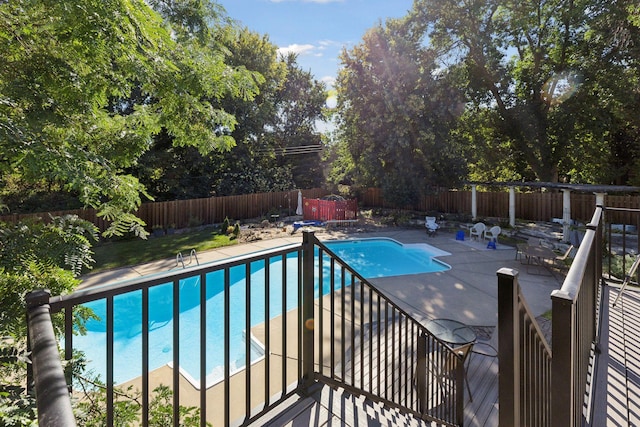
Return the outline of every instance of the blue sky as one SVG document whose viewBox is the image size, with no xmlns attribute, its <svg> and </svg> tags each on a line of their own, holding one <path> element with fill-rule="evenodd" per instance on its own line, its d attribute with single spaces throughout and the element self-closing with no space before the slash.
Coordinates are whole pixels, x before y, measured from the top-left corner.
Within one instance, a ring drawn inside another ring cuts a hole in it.
<svg viewBox="0 0 640 427">
<path fill-rule="evenodd" d="M 339 67 L 338 57 L 344 45 L 348 48 L 359 43 L 367 29 L 389 17 L 400 17 L 406 15 L 414 0 L 215 0 L 224 7 L 230 17 L 239 21 L 251 30 L 263 34 L 268 34 L 271 42 L 278 46 L 281 52 L 292 51 L 298 53 L 298 63 L 303 70 L 310 71 L 317 80 L 324 81 L 331 88 Z"/>
</svg>

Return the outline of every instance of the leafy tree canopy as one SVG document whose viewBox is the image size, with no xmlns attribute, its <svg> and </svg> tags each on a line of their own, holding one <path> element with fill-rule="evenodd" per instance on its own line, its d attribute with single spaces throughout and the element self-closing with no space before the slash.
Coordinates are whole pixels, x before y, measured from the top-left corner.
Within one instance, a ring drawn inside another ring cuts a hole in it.
<svg viewBox="0 0 640 427">
<path fill-rule="evenodd" d="M 202 154 L 192 147 L 174 147 L 171 135 L 164 133 L 157 135 L 151 148 L 131 171 L 146 185 L 153 197 L 162 200 L 264 192 L 319 185 L 323 178 L 318 151 L 309 150 L 308 146 L 321 147 L 320 135 L 315 129 L 316 121 L 322 118 L 322 109 L 326 98 L 324 85 L 314 80 L 309 72 L 301 71 L 294 55 L 279 57 L 277 48 L 267 37 L 241 27 L 229 25 L 216 33 L 214 39 L 225 54 L 225 62 L 234 68 L 250 70 L 259 92 L 252 100 L 228 95 L 210 101 L 238 119 L 235 128 L 223 130 L 237 142 L 231 149 Z M 287 155 L 293 151 L 297 155 Z"/>
<path fill-rule="evenodd" d="M 456 183 L 465 172 L 459 151 L 453 146 L 446 143 L 451 121 L 459 115 L 460 94 L 447 88 L 438 78 L 433 51 L 424 47 L 422 36 L 407 20 L 388 20 L 386 26 L 378 25 L 366 33 L 361 44 L 348 51 L 344 51 L 341 57 L 344 67 L 340 72 L 337 81 L 340 140 L 346 145 L 352 159 L 351 182 L 362 185 L 381 186 L 385 191 L 385 197 L 389 197 L 400 204 L 412 201 L 429 188 Z M 345 151 L 338 148 L 336 152 Z"/>
<path fill-rule="evenodd" d="M 106 234 L 119 234 L 130 230 L 144 236 L 143 223 L 130 213 L 139 206 L 145 190 L 138 180 L 125 172 L 149 147 L 153 136 L 163 131 L 170 135 L 175 146 L 195 146 L 202 153 L 231 148 L 235 141 L 225 130 L 235 128 L 236 118 L 211 101 L 227 96 L 251 99 L 257 92 L 255 77 L 243 68 L 229 66 L 211 38 L 212 29 L 204 26 L 215 11 L 196 2 L 153 2 L 168 18 L 166 22 L 143 1 L 85 1 L 80 4 L 45 0 L 17 0 L 0 4 L 0 56 L 4 59 L 0 69 L 0 179 L 9 174 L 17 174 L 26 181 L 42 181 L 59 183 L 68 191 L 75 192 L 85 205 L 97 208 L 100 214 L 113 223 Z"/>
<path fill-rule="evenodd" d="M 596 0 L 539 0 L 526 2 L 511 0 L 417 0 L 409 17 L 437 54 L 435 59 L 440 69 L 450 77 L 453 86 L 464 91 L 467 103 L 466 112 L 454 133 L 457 141 L 464 144 L 474 178 L 489 179 L 520 179 L 554 181 L 564 177 L 581 182 L 619 182 L 628 179 L 618 173 L 633 164 L 638 152 L 638 119 L 628 115 L 638 107 L 638 45 L 637 4 L 631 1 L 611 2 Z"/>
<path fill-rule="evenodd" d="M 61 217 L 54 217 L 46 224 L 42 221 L 11 224 L 0 223 L 0 305 L 4 308 L 0 314 L 0 336 L 13 336 L 17 341 L 26 336 L 26 323 L 23 316 L 17 314 L 25 312 L 24 298 L 27 293 L 35 289 L 49 289 L 53 295 L 67 294 L 73 291 L 78 283 L 77 279 L 83 268 L 92 266 L 93 262 L 91 246 L 97 239 L 97 228 L 92 224 L 73 215 L 68 215 Z"/>
</svg>

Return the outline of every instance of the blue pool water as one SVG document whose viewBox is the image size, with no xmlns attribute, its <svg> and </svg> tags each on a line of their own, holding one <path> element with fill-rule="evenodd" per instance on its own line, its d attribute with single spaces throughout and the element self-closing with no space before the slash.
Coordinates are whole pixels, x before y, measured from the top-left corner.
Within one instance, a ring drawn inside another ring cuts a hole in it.
<svg viewBox="0 0 640 427">
<path fill-rule="evenodd" d="M 324 243 L 327 247 L 347 262 L 347 264 L 367 279 L 379 277 L 385 277 L 434 272 L 447 270 L 451 267 L 433 257 L 449 255 L 449 253 L 438 249 L 426 244 L 403 244 L 391 239 L 354 239 L 350 240 L 330 241 Z"/>
<path fill-rule="evenodd" d="M 422 273 L 447 270 L 449 266 L 432 258 L 449 254 L 427 245 L 403 245 L 391 239 L 361 239 L 325 243 L 328 247 L 366 278 Z M 142 375 L 141 355 L 142 341 L 141 307 L 142 291 L 135 291 L 114 298 L 114 377 L 117 384 Z M 184 376 L 199 388 L 200 316 L 200 278 L 196 276 L 180 281 L 180 369 Z M 173 285 L 169 283 L 149 289 L 149 362 L 151 371 L 171 362 L 173 358 L 173 324 L 172 315 Z M 223 377 L 224 355 L 224 337 L 223 332 L 225 299 L 223 290 L 224 272 L 211 272 L 206 277 L 207 386 L 213 385 Z M 230 369 L 232 373 L 244 367 L 245 359 L 246 303 L 246 273 L 244 265 L 230 269 L 229 305 L 230 309 Z M 273 318 L 296 307 L 298 299 L 297 281 L 298 273 L 298 260 L 294 253 L 284 259 L 280 257 L 272 258 L 269 267 L 270 298 L 269 317 Z M 89 362 L 88 367 L 104 378 L 106 362 L 106 343 L 105 322 L 101 320 L 88 322 L 86 335 L 74 337 L 74 348 L 84 352 Z M 251 299 L 249 310 L 251 327 L 265 322 L 265 261 L 253 262 L 250 269 Z M 102 300 L 86 304 L 103 320 L 106 316 L 106 302 Z M 259 342 L 251 340 L 251 358 L 254 362 L 265 353 Z M 286 262 L 286 300 L 283 308 L 281 276 Z M 325 258 L 323 278 L 329 277 L 329 265 Z M 330 290 L 327 282 L 323 287 L 322 294 L 326 295 Z M 336 276 L 336 286 L 340 286 L 341 280 Z M 318 284 L 316 279 L 316 298 L 319 294 Z"/>
</svg>

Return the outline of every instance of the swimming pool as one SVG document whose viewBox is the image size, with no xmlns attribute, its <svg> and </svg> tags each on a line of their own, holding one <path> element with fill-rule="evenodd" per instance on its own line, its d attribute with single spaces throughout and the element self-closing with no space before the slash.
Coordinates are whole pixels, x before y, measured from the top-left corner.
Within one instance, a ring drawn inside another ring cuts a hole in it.
<svg viewBox="0 0 640 427">
<path fill-rule="evenodd" d="M 355 239 L 325 242 L 328 248 L 342 258 L 360 274 L 367 278 L 442 271 L 451 268 L 446 264 L 433 258 L 450 254 L 425 244 L 403 245 L 392 239 Z M 249 306 L 251 328 L 265 321 L 265 282 L 270 282 L 269 317 L 274 318 L 296 307 L 298 302 L 298 258 L 294 255 L 271 258 L 268 270 L 263 259 L 250 265 L 251 301 Z M 114 297 L 114 380 L 118 384 L 140 376 L 142 371 L 141 351 L 142 345 L 142 291 L 136 291 Z M 186 379 L 199 389 L 200 360 L 197 356 L 200 351 L 200 276 L 180 280 L 180 370 Z M 206 274 L 206 302 L 207 322 L 206 329 L 207 375 L 207 388 L 223 379 L 224 349 L 224 272 L 218 271 Z M 149 369 L 153 370 L 172 362 L 173 357 L 172 282 L 149 288 Z M 246 268 L 242 265 L 230 269 L 229 306 L 234 308 L 230 312 L 230 373 L 244 368 L 246 329 Z M 74 337 L 74 348 L 84 352 L 88 361 L 88 367 L 104 378 L 106 362 L 106 326 L 104 320 L 87 322 L 87 335 Z M 252 364 L 264 356 L 264 347 L 252 338 L 250 347 Z M 86 304 L 103 320 L 106 313 L 106 302 L 102 300 Z M 282 287 L 283 268 L 286 273 L 286 298 L 283 308 Z M 330 275 L 330 263 L 324 258 L 323 277 L 327 279 Z M 330 292 L 328 279 L 322 287 L 323 296 Z M 315 283 L 316 298 L 320 295 L 317 277 Z M 336 277 L 336 287 L 340 286 L 340 277 Z M 270 274 L 267 281 L 266 270 Z"/>
<path fill-rule="evenodd" d="M 395 240 L 386 238 L 376 238 L 372 239 L 352 239 L 323 242 L 326 246 L 364 277 L 368 279 L 372 278 L 436 272 L 450 269 L 449 265 L 435 258 L 439 256 L 446 256 L 451 254 L 427 244 L 403 244 Z"/>
</svg>

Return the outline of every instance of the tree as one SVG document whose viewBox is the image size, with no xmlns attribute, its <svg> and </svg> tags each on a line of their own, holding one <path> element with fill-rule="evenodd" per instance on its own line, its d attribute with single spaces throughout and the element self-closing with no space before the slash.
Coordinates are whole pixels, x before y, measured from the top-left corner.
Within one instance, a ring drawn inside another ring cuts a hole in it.
<svg viewBox="0 0 640 427">
<path fill-rule="evenodd" d="M 464 172 L 458 149 L 447 141 L 450 125 L 458 113 L 458 94 L 441 85 L 431 50 L 424 47 L 421 35 L 407 22 L 399 20 L 388 20 L 385 27 L 378 25 L 366 33 L 361 44 L 348 51 L 343 52 L 341 58 L 344 68 L 340 71 L 337 82 L 338 100 L 338 113 L 340 117 L 340 138 L 353 159 L 354 172 L 349 179 L 360 185 L 382 186 L 385 195 L 399 204 L 412 202 L 427 189 L 457 182 Z"/>
<path fill-rule="evenodd" d="M 234 129 L 224 129 L 237 142 L 234 147 L 202 156 L 189 147 L 171 147 L 170 138 L 156 138 L 153 146 L 133 171 L 150 190 L 153 196 L 163 200 L 176 198 L 242 194 L 265 191 L 288 190 L 292 188 L 317 185 L 323 180 L 318 152 L 307 153 L 309 145 L 321 147 L 320 135 L 315 131 L 316 121 L 322 118 L 322 107 L 325 100 L 324 85 L 313 80 L 311 74 L 299 69 L 295 56 L 278 57 L 277 48 L 267 37 L 243 28 L 228 26 L 214 35 L 215 44 L 223 46 L 227 53 L 226 62 L 234 68 L 250 70 L 260 92 L 251 100 L 228 96 L 210 102 L 235 115 L 238 122 Z M 290 152 L 298 153 L 291 157 Z"/>
<path fill-rule="evenodd" d="M 222 166 L 219 176 L 218 194 L 236 194 L 263 191 L 286 190 L 296 187 L 310 186 L 322 181 L 318 154 L 305 154 L 287 155 L 297 147 L 320 144 L 320 136 L 314 129 L 316 121 L 321 119 L 322 107 L 325 101 L 324 85 L 313 80 L 311 74 L 300 69 L 297 64 L 295 54 L 279 58 L 276 46 L 271 43 L 267 37 L 244 28 L 237 31 L 236 36 L 226 44 L 230 52 L 230 63 L 260 73 L 264 79 L 259 83 L 260 93 L 252 103 L 225 98 L 222 104 L 224 109 L 234 113 L 239 123 L 231 134 L 238 143 L 230 152 L 217 155 Z"/>
<path fill-rule="evenodd" d="M 219 131 L 236 141 L 235 146 L 209 153 L 202 153 L 190 147 L 175 147 L 170 134 L 157 135 L 150 150 L 132 170 L 150 190 L 151 194 L 159 200 L 170 200 L 181 198 L 237 194 L 273 190 L 283 180 L 287 183 L 284 188 L 291 188 L 289 175 L 282 176 L 268 156 L 262 156 L 261 144 L 277 110 L 274 98 L 286 78 L 286 68 L 277 58 L 277 48 L 266 37 L 231 24 L 226 24 L 211 34 L 208 49 L 218 48 L 224 54 L 225 60 L 233 69 L 244 70 L 252 76 L 256 89 L 255 98 L 240 98 L 229 94 L 208 100 L 214 105 L 237 118 L 237 124 Z"/>
<path fill-rule="evenodd" d="M 295 187 L 300 188 L 311 188 L 319 186 L 324 182 L 321 159 L 319 151 L 322 147 L 321 135 L 316 130 L 316 123 L 323 120 L 323 108 L 326 98 L 326 89 L 324 84 L 314 80 L 310 72 L 301 70 L 297 63 L 297 56 L 292 53 L 283 58 L 287 71 L 286 79 L 282 88 L 277 93 L 276 105 L 278 109 L 275 119 L 275 126 L 273 132 L 274 147 L 277 152 L 276 159 L 278 166 L 290 169 Z"/>
<path fill-rule="evenodd" d="M 640 181 L 637 171 L 640 164 L 640 119 L 636 113 L 640 107 L 640 7 L 637 2 L 624 0 L 615 2 L 593 1 L 589 23 L 589 29 L 581 46 L 584 74 L 580 101 L 583 110 L 589 111 L 588 120 L 598 125 L 593 132 L 600 139 L 606 143 L 606 150 L 594 151 L 588 159 L 596 158 L 591 170 L 584 168 L 590 176 L 596 176 L 600 182 L 637 185 Z"/>
<path fill-rule="evenodd" d="M 228 50 L 227 59 L 232 66 L 244 68 L 256 73 L 259 77 L 257 84 L 260 93 L 250 101 L 229 97 L 225 97 L 219 100 L 219 105 L 227 111 L 232 112 L 238 120 L 238 125 L 229 133 L 237 143 L 231 150 L 216 153 L 211 156 L 213 183 L 212 193 L 218 195 L 229 195 L 278 190 L 291 188 L 291 179 L 289 171 L 277 168 L 273 161 L 271 144 L 267 136 L 273 129 L 274 118 L 278 109 L 276 95 L 283 85 L 287 77 L 286 65 L 278 59 L 277 48 L 266 35 L 262 35 L 243 27 L 233 27 L 226 33 L 222 34 L 218 42 Z"/>
<path fill-rule="evenodd" d="M 628 120 L 619 116 L 623 111 L 637 106 L 637 102 L 618 92 L 624 87 L 637 87 L 636 73 L 628 60 L 614 59 L 610 53 L 617 50 L 606 32 L 621 25 L 603 25 L 605 21 L 628 22 L 630 2 L 613 2 L 562 0 L 539 0 L 528 2 L 509 0 L 417 0 L 410 16 L 416 28 L 420 28 L 438 54 L 438 65 L 450 76 L 454 87 L 465 89 L 467 104 L 466 112 L 455 133 L 456 138 L 468 145 L 467 155 L 474 178 L 555 181 L 566 178 L 584 182 L 607 182 L 619 180 L 607 172 L 621 167 L 616 161 L 621 150 L 627 151 L 635 137 Z"/>
<path fill-rule="evenodd" d="M 124 172 L 149 148 L 151 138 L 162 131 L 170 135 L 175 146 L 194 146 L 202 153 L 228 148 L 235 142 L 221 129 L 233 129 L 236 122 L 233 116 L 211 103 L 209 99 L 232 95 L 250 99 L 255 93 L 255 82 L 251 73 L 226 65 L 222 52 L 197 50 L 196 43 L 177 43 L 160 17 L 143 1 L 86 1 L 79 5 L 47 0 L 19 0 L 0 4 L 0 55 L 4 60 L 0 73 L 0 146 L 3 156 L 0 166 L 0 179 L 12 173 L 27 182 L 51 182 L 77 194 L 84 205 L 97 208 L 100 215 L 112 223 L 106 235 L 121 234 L 129 230 L 144 236 L 143 223 L 131 213 L 140 205 L 145 189 L 136 178 Z"/>
<path fill-rule="evenodd" d="M 77 403 L 76 407 L 77 419 L 78 424 L 84 427 L 100 427 L 106 425 L 107 408 L 107 401 L 104 384 L 98 381 L 86 380 L 80 382 L 85 399 Z M 130 386 L 124 389 L 118 387 L 113 390 L 117 398 L 113 401 L 114 417 L 119 425 L 135 425 L 140 422 L 141 412 L 141 393 Z M 160 385 L 152 391 L 149 403 L 149 418 L 146 422 L 149 427 L 163 427 L 173 424 L 173 392 L 168 386 Z M 199 407 L 187 407 L 180 405 L 178 409 L 181 427 L 197 427 L 202 425 L 200 421 L 201 415 Z M 204 425 L 211 426 L 207 421 Z"/>
<path fill-rule="evenodd" d="M 169 20 L 165 21 L 142 0 L 89 0 L 74 3 L 45 0 L 18 0 L 0 3 L 0 134 L 0 181 L 16 180 L 75 193 L 84 205 L 97 208 L 100 215 L 111 222 L 107 235 L 117 235 L 129 231 L 145 237 L 144 223 L 132 214 L 147 194 L 140 181 L 126 172 L 149 147 L 153 137 L 161 133 L 168 134 L 174 147 L 195 147 L 201 154 L 230 147 L 235 143 L 226 130 L 233 130 L 237 120 L 211 101 L 227 96 L 249 99 L 256 94 L 255 76 L 244 69 L 227 66 L 223 51 L 205 48 L 210 32 L 210 10 L 203 3 L 188 1 L 164 3 Z M 26 327 L 23 316 L 15 316 L 24 309 L 24 293 L 37 288 L 49 288 L 55 295 L 71 292 L 78 284 L 76 277 L 82 267 L 91 264 L 91 239 L 95 237 L 95 227 L 76 218 L 54 219 L 49 223 L 22 223 L 14 227 L 3 224 L 0 236 L 0 299 L 3 309 L 0 319 L 1 346 L 4 355 L 6 336 L 12 337 L 9 349 L 24 349 Z M 1 384 L 2 423 L 33 424 L 32 402 L 23 395 L 25 360 L 11 356 L 8 365 L 2 364 L 3 377 L 18 384 Z M 74 314 L 80 326 L 90 313 L 81 310 Z M 185 415 L 194 423 L 195 413 L 189 409 Z"/>
<path fill-rule="evenodd" d="M 163 131 L 162 133 L 154 137 L 154 141 L 149 151 L 144 154 L 130 172 L 140 180 L 154 200 L 161 201 L 209 197 L 214 193 L 214 172 L 218 167 L 211 159 L 215 154 L 203 155 L 194 147 L 179 147 L 173 146 L 171 137 Z"/>
</svg>

